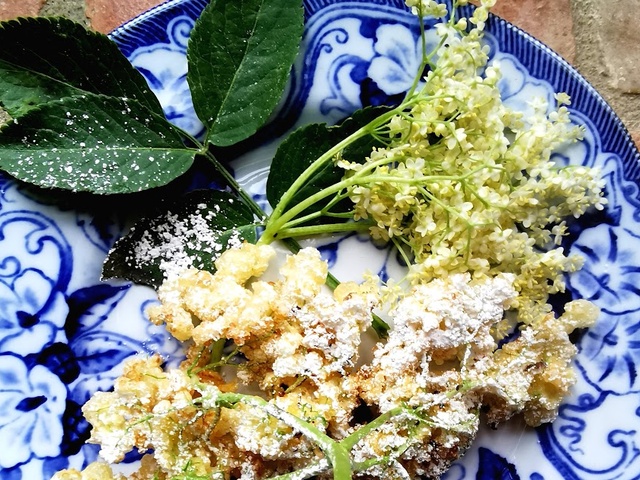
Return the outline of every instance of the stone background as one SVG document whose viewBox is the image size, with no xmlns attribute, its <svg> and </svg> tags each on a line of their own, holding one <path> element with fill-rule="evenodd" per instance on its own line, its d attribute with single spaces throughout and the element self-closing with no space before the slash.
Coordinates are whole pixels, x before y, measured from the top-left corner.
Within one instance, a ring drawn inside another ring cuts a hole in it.
<svg viewBox="0 0 640 480">
<path fill-rule="evenodd" d="M 640 0 L 499 0 L 493 12 L 508 20 L 548 45 L 578 69 L 606 99 L 621 118 L 636 141 L 640 146 L 640 31 L 634 21 L 640 18 Z M 0 19 L 10 19 L 18 16 L 41 15 L 62 15 L 84 23 L 97 30 L 106 33 L 143 11 L 162 2 L 158 0 L 0 0 Z"/>
</svg>

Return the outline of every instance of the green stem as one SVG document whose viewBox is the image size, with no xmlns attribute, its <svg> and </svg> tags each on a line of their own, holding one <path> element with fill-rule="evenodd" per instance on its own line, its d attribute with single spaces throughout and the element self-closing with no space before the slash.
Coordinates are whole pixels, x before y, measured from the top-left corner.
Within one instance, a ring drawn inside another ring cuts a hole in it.
<svg viewBox="0 0 640 480">
<path fill-rule="evenodd" d="M 400 254 L 405 265 L 409 266 L 411 265 L 411 261 L 408 256 L 405 250 L 406 245 L 410 247 L 406 241 L 402 242 L 403 244 L 404 242 L 404 246 L 399 242 L 397 237 L 390 238 L 393 243 L 397 251 Z"/>
<path fill-rule="evenodd" d="M 325 190 L 321 190 L 322 197 L 313 196 L 319 200 L 312 200 L 315 202 L 319 201 L 333 194 L 335 194 L 333 199 L 322 209 L 300 217 L 295 218 L 282 225 L 281 229 L 288 229 L 300 224 L 325 216 L 334 218 L 353 219 L 353 212 L 332 213 L 329 210 L 339 202 L 348 197 L 348 193 L 341 193 L 341 189 L 336 192 L 332 190 L 325 194 Z M 372 171 L 379 166 L 393 162 L 395 158 L 385 158 L 375 162 L 371 162 L 365 165 L 359 170 L 349 177 L 349 179 L 360 178 Z M 283 238 L 281 231 L 277 233 L 278 238 Z"/>
<path fill-rule="evenodd" d="M 441 175 L 425 176 L 418 179 L 412 178 L 402 178 L 392 175 L 371 174 L 370 176 L 352 176 L 317 192 L 280 215 L 279 217 L 270 216 L 263 234 L 258 243 L 268 244 L 278 237 L 283 229 L 298 215 L 316 203 L 344 189 L 357 185 L 364 185 L 376 183 L 388 182 L 421 185 L 442 181 L 459 181 L 465 178 L 468 174 L 461 176 Z"/>
<path fill-rule="evenodd" d="M 214 364 L 219 363 L 222 358 L 223 353 L 226 340 L 223 338 L 217 340 L 213 343 L 211 347 L 210 364 Z"/>
<path fill-rule="evenodd" d="M 356 444 L 362 440 L 374 430 L 380 427 L 393 417 L 407 411 L 404 407 L 397 407 L 380 415 L 375 419 L 367 424 L 358 428 L 355 432 L 343 439 L 340 443 L 346 449 L 350 451 Z"/>
<path fill-rule="evenodd" d="M 380 126 L 385 124 L 399 112 L 403 110 L 406 106 L 403 101 L 401 105 L 381 115 L 336 144 L 313 162 L 291 185 L 283 195 L 271 214 L 269 223 L 274 223 L 283 213 L 288 205 L 296 194 L 308 181 L 312 177 L 314 173 L 341 152 L 354 141 L 367 135 L 374 131 Z M 273 233 L 272 228 L 268 235 L 270 238 Z"/>
<path fill-rule="evenodd" d="M 205 156 L 212 164 L 218 173 L 220 173 L 229 187 L 231 187 L 259 219 L 264 219 L 266 215 L 262 209 L 251 197 L 237 182 L 233 176 L 217 159 L 210 151 L 206 151 Z"/>
<path fill-rule="evenodd" d="M 294 219 L 287 223 L 283 228 L 292 228 L 298 225 L 306 223 L 319 218 L 323 216 L 323 211 L 317 211 Z M 282 229 L 278 234 L 278 238 L 283 238 Z"/>
<path fill-rule="evenodd" d="M 222 393 L 218 396 L 217 400 L 220 405 L 229 408 L 233 408 L 236 404 L 240 403 L 257 408 L 269 415 L 281 421 L 315 443 L 325 455 L 333 468 L 333 480 L 350 480 L 352 471 L 349 453 L 347 449 L 313 425 L 306 421 L 279 408 L 260 397 L 236 393 Z"/>
<path fill-rule="evenodd" d="M 205 366 L 195 369 L 192 366 L 190 370 L 197 374 L 197 373 L 208 370 L 211 371 L 218 371 L 223 366 L 228 365 L 233 357 L 240 353 L 240 348 L 236 347 L 231 353 L 226 356 L 222 356 L 226 340 L 224 339 L 219 339 L 212 344 L 211 348 L 210 361 Z"/>
<path fill-rule="evenodd" d="M 413 96 L 422 77 L 422 73 L 427 65 L 430 63 L 430 59 L 428 53 L 427 55 L 426 39 L 424 22 L 424 18 L 420 13 L 419 17 L 420 21 L 420 34 L 421 42 L 422 58 L 421 63 L 415 76 L 410 89 L 406 92 L 405 98 L 409 98 Z"/>
<path fill-rule="evenodd" d="M 355 212 L 352 211 L 348 212 L 337 213 L 329 212 L 324 212 L 323 215 L 330 218 L 334 218 L 345 219 L 345 220 L 354 218 L 353 217 L 354 213 Z"/>
<path fill-rule="evenodd" d="M 265 213 L 253 199 L 244 190 L 238 183 L 231 173 L 221 164 L 209 149 L 207 138 L 203 143 L 187 132 L 174 125 L 175 130 L 190 141 L 197 149 L 199 154 L 205 157 L 211 163 L 214 168 L 223 178 L 229 187 L 239 196 L 258 218 L 265 219 Z"/>
<path fill-rule="evenodd" d="M 301 227 L 289 227 L 286 225 L 279 231 L 278 238 L 304 237 L 308 236 L 335 233 L 340 233 L 362 231 L 368 231 L 373 224 L 366 222 L 351 222 L 347 223 L 338 223 L 314 225 Z"/>
</svg>

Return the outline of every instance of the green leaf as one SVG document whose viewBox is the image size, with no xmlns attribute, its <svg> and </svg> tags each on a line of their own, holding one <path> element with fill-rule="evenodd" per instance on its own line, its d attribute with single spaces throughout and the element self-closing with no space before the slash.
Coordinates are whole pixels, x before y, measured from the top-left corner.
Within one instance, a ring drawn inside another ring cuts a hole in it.
<svg viewBox="0 0 640 480">
<path fill-rule="evenodd" d="M 98 95 L 88 94 L 80 97 L 70 97 L 43 105 L 31 111 L 19 119 L 4 126 L 0 132 L 0 169 L 23 181 L 43 187 L 108 194 L 137 192 L 164 185 L 184 173 L 192 164 L 197 151 L 185 147 L 182 137 L 165 119 L 136 101 Z"/>
<path fill-rule="evenodd" d="M 202 13 L 190 35 L 187 56 L 189 65 L 187 78 L 191 89 L 195 110 L 201 120 L 209 130 L 209 141 L 216 146 L 228 146 L 245 139 L 257 131 L 265 122 L 280 100 L 299 46 L 303 30 L 303 10 L 300 0 L 217 0 L 210 3 Z"/>
<path fill-rule="evenodd" d="M 158 288 L 168 273 L 173 273 L 178 269 L 192 267 L 214 272 L 214 262 L 226 249 L 243 241 L 255 243 L 257 236 L 254 216 L 249 208 L 230 193 L 213 190 L 198 190 L 192 192 L 165 208 L 155 216 L 138 222 L 128 235 L 117 241 L 107 258 L 103 267 L 103 278 L 120 278 Z"/>
<path fill-rule="evenodd" d="M 156 113 L 162 112 L 159 102 L 148 86 L 144 78 L 130 63 L 119 50 L 114 42 L 104 35 L 90 31 L 79 24 L 63 18 L 24 18 L 0 23 L 0 103 L 13 118 L 18 118 L 37 106 L 63 97 L 79 95 L 87 92 L 135 99 Z"/>
<path fill-rule="evenodd" d="M 338 125 L 314 124 L 307 125 L 291 133 L 280 145 L 272 161 L 266 187 L 267 199 L 272 206 L 277 205 L 282 197 L 303 172 L 321 156 L 338 143 L 382 114 L 388 111 L 389 107 L 370 107 L 358 111 Z M 295 195 L 288 205 L 294 205 L 316 193 L 341 181 L 345 171 L 329 161 L 319 169 Z M 363 162 L 373 149 L 383 145 L 380 140 L 372 135 L 366 135 L 353 142 L 343 150 L 342 155 L 347 161 Z M 349 202 L 343 202 L 331 208 L 334 213 L 348 211 L 353 205 Z M 316 211 L 324 207 L 330 198 L 314 207 Z M 302 215 L 310 212 L 306 211 Z"/>
<path fill-rule="evenodd" d="M 272 161 L 266 188 L 267 199 L 272 206 L 276 205 L 294 181 L 318 158 L 342 139 L 340 131 L 325 124 L 309 124 L 294 131 L 281 143 Z M 289 203 L 289 205 L 296 205 L 313 194 L 323 189 L 339 182 L 344 174 L 344 170 L 336 166 L 332 162 L 328 162 L 314 174 L 304 186 L 300 189 Z M 321 209 L 328 200 L 321 206 L 317 206 L 316 210 Z"/>
</svg>

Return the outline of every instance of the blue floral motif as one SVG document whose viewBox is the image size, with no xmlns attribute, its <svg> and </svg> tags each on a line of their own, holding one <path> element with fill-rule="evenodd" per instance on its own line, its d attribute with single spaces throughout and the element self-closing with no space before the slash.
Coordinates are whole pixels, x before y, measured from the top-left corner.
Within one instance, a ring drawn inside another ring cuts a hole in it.
<svg viewBox="0 0 640 480">
<path fill-rule="evenodd" d="M 372 59 L 368 70 L 369 76 L 388 95 L 403 93 L 410 89 L 416 74 L 420 68 L 422 56 L 422 45 L 420 39 L 415 37 L 411 30 L 402 25 L 392 24 L 380 26 L 377 30 L 374 48 L 376 56 Z"/>
<path fill-rule="evenodd" d="M 637 250 L 634 246 L 640 238 L 640 232 L 637 233 L 627 228 L 604 225 L 599 225 L 583 232 L 572 247 L 572 253 L 580 253 L 586 261 L 586 266 L 570 279 L 570 283 L 574 290 L 584 298 L 601 303 L 605 312 L 618 315 L 633 312 L 640 310 L 640 298 L 638 286 L 640 282 L 640 261 Z"/>
<path fill-rule="evenodd" d="M 640 431 L 640 400 L 637 394 L 624 395 L 584 393 L 576 401 L 563 405 L 556 421 L 539 429 L 539 436 L 544 452 L 563 478 L 568 480 L 625 479 L 634 479 L 640 477 L 640 443 L 638 443 L 638 431 Z M 602 411 L 617 412 L 628 412 L 624 415 L 612 415 L 602 418 Z"/>
<path fill-rule="evenodd" d="M 188 36 L 195 23 L 194 19 L 182 14 L 172 19 L 167 26 L 167 32 L 170 42 L 165 44 L 156 43 L 149 46 L 136 49 L 130 56 L 129 60 L 146 78 L 152 90 L 158 98 L 168 119 L 177 126 L 195 136 L 202 134 L 204 127 L 198 119 L 193 106 L 187 81 L 187 70 L 186 49 Z"/>
<path fill-rule="evenodd" d="M 320 251 L 323 259 L 327 262 L 331 271 L 343 280 L 362 281 L 361 272 L 352 268 L 353 262 L 366 261 L 368 266 L 367 271 L 378 276 L 383 282 L 393 278 L 401 278 L 406 272 L 406 264 L 398 252 L 383 245 L 376 245 L 372 243 L 369 236 L 363 233 L 353 233 L 342 237 L 315 240 L 315 245 Z"/>
<path fill-rule="evenodd" d="M 66 297 L 67 313 L 59 337 L 68 340 L 53 343 L 37 352 L 21 357 L 14 355 L 0 355 L 0 445 L 12 439 L 10 428 L 19 428 L 25 432 L 14 448 L 22 453 L 18 456 L 10 449 L 10 462 L 0 463 L 0 476 L 17 475 L 15 467 L 23 463 L 43 460 L 43 474 L 47 479 L 56 470 L 69 466 L 68 458 L 79 457 L 81 465 L 96 459 L 97 448 L 85 445 L 91 428 L 82 415 L 81 407 L 96 390 L 109 390 L 121 370 L 122 362 L 132 355 L 142 352 L 154 353 L 159 352 L 178 361 L 181 357 L 179 345 L 169 340 L 169 336 L 163 329 L 150 325 L 143 317 L 144 301 L 140 306 L 140 322 L 132 317 L 127 319 L 127 334 L 120 333 L 115 310 L 121 308 L 126 296 L 133 287 L 129 284 L 116 285 L 97 284 L 76 291 Z M 49 436 L 39 434 L 45 428 Z M 29 435 L 27 426 L 35 433 Z M 137 460 L 133 455 L 128 461 Z M 125 307 L 131 314 L 131 308 Z"/>
<path fill-rule="evenodd" d="M 49 479 L 55 471 L 73 464 L 76 468 L 96 459 L 97 447 L 86 445 L 90 427 L 82 416 L 81 406 L 96 391 L 109 389 L 120 372 L 123 359 L 140 352 L 159 352 L 176 359 L 182 358 L 178 345 L 168 341 L 169 336 L 163 329 L 150 325 L 142 311 L 150 297 L 149 293 L 130 294 L 134 287 L 128 284 L 117 285 L 101 284 L 70 290 L 90 278 L 86 273 L 74 274 L 75 259 L 94 258 L 92 250 L 105 251 L 87 236 L 87 228 L 77 221 L 79 214 L 39 203 L 7 182 L 0 219 L 0 450 L 0 478 L 31 478 L 40 467 L 43 479 Z M 118 309 L 127 311 L 127 329 L 118 324 Z M 73 247 L 67 239 L 73 235 Z"/>
<path fill-rule="evenodd" d="M 600 321 L 586 332 L 580 342 L 581 354 L 577 363 L 586 379 L 598 390 L 620 394 L 640 391 L 640 382 L 638 368 L 640 361 L 640 313 L 635 313 L 627 315 L 613 315 L 603 314 Z"/>
<path fill-rule="evenodd" d="M 30 460 L 32 457 L 43 458 L 60 455 L 60 447 L 63 436 L 62 417 L 66 407 L 67 389 L 57 376 L 43 366 L 38 365 L 28 368 L 24 361 L 17 356 L 4 354 L 0 356 L 0 417 L 0 468 L 7 469 Z"/>
<path fill-rule="evenodd" d="M 0 305 L 0 314 L 2 318 L 0 322 L 0 352 L 15 352 L 21 354 L 26 354 L 41 350 L 45 346 L 52 343 L 57 338 L 59 329 L 63 326 L 67 311 L 63 293 L 52 288 L 50 281 L 39 272 L 30 270 L 23 272 L 9 283 L 0 282 L 0 295 L 3 299 Z"/>
<path fill-rule="evenodd" d="M 66 318 L 67 308 L 63 293 L 69 281 L 72 264 L 70 247 L 61 232 L 50 218 L 34 212 L 24 211 L 11 211 L 0 214 L 0 352 L 13 352 L 24 355 L 38 351 L 55 341 Z M 22 238 L 21 242 L 11 241 L 16 238 Z"/>
</svg>

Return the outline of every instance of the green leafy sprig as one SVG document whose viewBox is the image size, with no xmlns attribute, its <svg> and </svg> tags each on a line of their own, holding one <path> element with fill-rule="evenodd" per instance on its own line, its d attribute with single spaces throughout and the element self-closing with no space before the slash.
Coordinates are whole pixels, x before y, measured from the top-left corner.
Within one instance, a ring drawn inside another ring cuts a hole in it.
<svg viewBox="0 0 640 480">
<path fill-rule="evenodd" d="M 288 0 L 219 0 L 208 5 L 198 19 L 191 33 L 188 49 L 188 81 L 197 114 L 206 127 L 206 136 L 201 142 L 166 120 L 160 104 L 143 77 L 122 54 L 110 39 L 63 18 L 25 18 L 0 24 L 0 104 L 12 118 L 0 132 L 0 169 L 20 180 L 43 188 L 107 195 L 136 193 L 164 186 L 189 172 L 198 156 L 211 162 L 238 202 L 232 204 L 228 195 L 207 198 L 207 209 L 198 209 L 198 193 L 182 200 L 169 201 L 151 218 L 144 219 L 117 244 L 105 265 L 105 278 L 117 277 L 157 286 L 163 275 L 159 265 L 168 260 L 171 247 L 158 232 L 176 220 L 207 223 L 213 234 L 189 251 L 194 266 L 205 268 L 224 250 L 219 241 L 233 230 L 241 240 L 256 241 L 256 228 L 265 214 L 211 152 L 209 148 L 233 145 L 250 137 L 264 124 L 281 98 L 300 44 L 303 28 L 303 9 L 301 3 Z M 215 210 L 219 213 L 212 221 L 209 214 Z M 166 252 L 154 258 L 149 252 Z"/>
<path fill-rule="evenodd" d="M 187 172 L 197 155 L 212 157 L 208 146 L 229 146 L 248 138 L 265 122 L 280 99 L 300 43 L 303 27 L 302 4 L 284 0 L 245 0 L 241 2 L 219 0 L 206 7 L 193 28 L 188 50 L 189 73 L 188 78 L 196 112 L 207 127 L 206 139 L 200 142 L 168 121 L 159 102 L 140 75 L 107 36 L 92 32 L 66 19 L 32 18 L 6 22 L 0 25 L 0 103 L 13 120 L 3 126 L 0 138 L 0 168 L 18 179 L 41 187 L 88 192 L 105 195 L 139 192 L 165 185 Z M 212 158 L 216 167 L 222 167 Z"/>
</svg>

